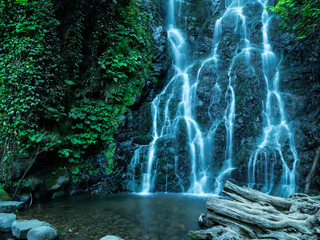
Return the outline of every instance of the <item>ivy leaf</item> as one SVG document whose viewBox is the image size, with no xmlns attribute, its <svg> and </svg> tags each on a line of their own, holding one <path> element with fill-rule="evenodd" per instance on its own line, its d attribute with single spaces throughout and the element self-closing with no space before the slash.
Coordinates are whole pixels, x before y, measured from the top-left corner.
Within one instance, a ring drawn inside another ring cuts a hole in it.
<svg viewBox="0 0 320 240">
<path fill-rule="evenodd" d="M 70 149 L 61 149 L 63 150 L 59 150 L 58 152 L 65 157 L 68 158 L 70 154 L 70 153 L 74 152 Z"/>
<path fill-rule="evenodd" d="M 89 118 L 89 119 L 93 121 L 96 121 L 97 119 L 95 116 L 91 115 L 87 117 Z"/>
<path fill-rule="evenodd" d="M 35 142 L 39 143 L 42 139 L 42 135 L 40 134 L 36 137 Z"/>
<path fill-rule="evenodd" d="M 70 114 L 69 112 L 69 117 L 74 118 L 72 119 L 76 119 L 80 116 L 79 115 L 73 112 L 71 112 Z"/>
<path fill-rule="evenodd" d="M 76 127 L 82 129 L 83 127 L 83 123 L 78 123 L 77 122 Z"/>
<path fill-rule="evenodd" d="M 29 136 L 29 138 L 32 142 L 35 141 L 35 140 L 37 136 L 36 135 L 33 135 Z"/>
<path fill-rule="evenodd" d="M 71 138 L 71 143 L 75 145 L 76 144 L 78 143 L 78 139 L 76 138 Z"/>
<path fill-rule="evenodd" d="M 65 80 L 65 83 L 69 85 L 75 85 L 75 83 L 73 81 L 69 80 Z"/>
<path fill-rule="evenodd" d="M 103 141 L 110 140 L 112 139 L 110 136 L 106 135 L 102 135 L 101 138 Z"/>
</svg>

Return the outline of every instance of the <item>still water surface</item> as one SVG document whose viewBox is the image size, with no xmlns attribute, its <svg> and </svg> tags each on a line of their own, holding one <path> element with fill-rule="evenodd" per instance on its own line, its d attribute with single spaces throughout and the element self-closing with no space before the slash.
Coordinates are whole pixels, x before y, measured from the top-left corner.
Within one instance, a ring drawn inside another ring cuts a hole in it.
<svg viewBox="0 0 320 240">
<path fill-rule="evenodd" d="M 24 219 L 37 219 L 48 222 L 58 229 L 59 234 L 62 234 L 59 239 L 93 240 L 97 240 L 106 235 L 116 235 L 126 240 L 181 240 L 188 239 L 187 234 L 189 230 L 195 230 L 199 229 L 197 222 L 198 217 L 201 212 L 206 212 L 205 207 L 206 198 L 180 194 L 162 194 L 143 196 L 131 194 L 88 196 L 79 196 L 64 200 L 33 204 L 31 208 L 18 214 L 18 216 Z"/>
</svg>

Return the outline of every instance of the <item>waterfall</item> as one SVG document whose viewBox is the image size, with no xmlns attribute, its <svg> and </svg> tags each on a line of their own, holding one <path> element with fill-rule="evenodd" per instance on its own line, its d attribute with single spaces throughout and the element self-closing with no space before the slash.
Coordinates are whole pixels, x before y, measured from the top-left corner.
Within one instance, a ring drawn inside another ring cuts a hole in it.
<svg viewBox="0 0 320 240">
<path fill-rule="evenodd" d="M 252 154 L 248 166 L 248 177 L 249 187 L 255 187 L 267 193 L 271 193 L 273 191 L 275 194 L 287 197 L 294 193 L 296 187 L 295 176 L 298 159 L 298 155 L 294 143 L 293 135 L 288 124 L 287 124 L 283 101 L 281 97 L 281 93 L 279 89 L 280 74 L 279 70 L 280 62 L 273 51 L 268 38 L 269 23 L 271 18 L 265 9 L 267 5 L 267 1 L 259 1 L 264 9 L 261 17 L 263 25 L 262 31 L 263 33 L 263 51 L 262 56 L 263 64 L 262 69 L 267 88 L 267 96 L 264 105 L 264 110 L 263 114 L 264 118 L 263 138 L 257 149 Z M 280 185 L 275 188 L 275 176 L 274 174 L 276 162 L 280 160 L 282 167 Z M 284 141 L 280 138 L 288 140 L 289 152 L 292 164 L 292 167 L 290 168 L 284 157 Z M 278 112 L 273 111 L 274 107 L 278 109 Z"/>
<path fill-rule="evenodd" d="M 144 194 L 160 191 L 181 192 L 195 194 L 220 194 L 225 180 L 231 177 L 236 168 L 234 163 L 235 157 L 235 148 L 239 149 L 237 130 L 237 118 L 241 115 L 236 111 L 242 111 L 239 106 L 246 106 L 244 101 L 239 96 L 239 86 L 248 78 L 264 86 L 264 93 L 259 95 L 259 106 L 260 112 L 254 117 L 261 120 L 261 132 L 257 133 L 256 140 L 251 141 L 256 147 L 251 149 L 252 153 L 247 155 L 248 179 L 248 185 L 268 193 L 274 192 L 276 184 L 280 184 L 277 194 L 287 196 L 295 191 L 295 174 L 298 158 L 290 128 L 286 120 L 285 110 L 279 87 L 280 76 L 279 67 L 281 62 L 273 51 L 269 40 L 268 31 L 271 18 L 266 11 L 267 1 L 257 0 L 225 0 L 225 8 L 219 17 L 215 19 L 213 28 L 211 49 L 207 51 L 209 56 L 199 59 L 191 58 L 193 50 L 188 41 L 187 28 L 177 27 L 187 23 L 187 16 L 183 15 L 182 1 L 168 0 L 168 16 L 167 33 L 173 56 L 172 71 L 167 84 L 151 103 L 152 125 L 152 140 L 149 145 L 140 146 L 135 152 L 128 169 L 129 180 L 128 187 L 132 191 Z M 260 30 L 261 38 L 253 40 L 252 30 L 247 26 L 254 21 L 252 15 L 257 16 L 262 25 Z M 248 11 L 253 5 L 258 11 L 250 15 Z M 274 171 L 279 171 L 279 162 L 283 170 L 279 174 Z M 284 152 L 284 142 L 289 151 Z M 280 175 L 281 181 L 276 182 Z M 261 141 L 257 140 L 262 134 Z M 287 159 L 289 153 L 291 159 Z M 288 160 L 292 165 L 287 164 Z"/>
</svg>

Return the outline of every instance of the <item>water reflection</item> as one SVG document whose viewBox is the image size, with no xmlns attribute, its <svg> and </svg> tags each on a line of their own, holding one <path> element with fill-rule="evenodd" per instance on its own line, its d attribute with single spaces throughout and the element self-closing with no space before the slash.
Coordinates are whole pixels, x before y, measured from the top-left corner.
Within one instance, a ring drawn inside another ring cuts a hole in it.
<svg viewBox="0 0 320 240">
<path fill-rule="evenodd" d="M 34 218 L 48 222 L 58 229 L 59 233 L 61 234 L 59 239 L 74 239 L 81 240 L 98 239 L 106 235 L 116 235 L 126 240 L 141 240 L 149 239 L 156 240 L 177 240 L 188 239 L 187 234 L 189 230 L 198 229 L 197 219 L 201 212 L 205 212 L 205 203 L 208 198 L 196 196 L 177 194 L 166 194 L 161 193 L 145 196 L 129 194 L 97 196 L 84 196 L 74 197 L 67 200 L 35 204 L 29 209 L 18 214 L 24 219 L 30 219 Z"/>
</svg>

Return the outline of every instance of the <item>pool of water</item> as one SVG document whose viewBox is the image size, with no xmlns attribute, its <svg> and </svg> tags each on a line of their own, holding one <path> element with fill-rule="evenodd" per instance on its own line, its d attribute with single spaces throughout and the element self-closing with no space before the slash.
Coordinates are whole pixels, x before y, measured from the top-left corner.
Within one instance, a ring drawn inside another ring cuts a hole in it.
<svg viewBox="0 0 320 240">
<path fill-rule="evenodd" d="M 207 198 L 180 194 L 162 194 L 164 193 L 145 196 L 130 194 L 87 196 L 79 196 L 70 198 L 66 200 L 32 204 L 31 208 L 17 214 L 21 219 L 36 219 L 48 222 L 58 229 L 60 235 L 59 239 L 96 240 L 106 235 L 116 235 L 126 240 L 179 240 L 188 239 L 187 234 L 189 230 L 194 230 L 199 229 L 197 220 L 201 212 L 206 212 L 205 205 Z"/>
</svg>

